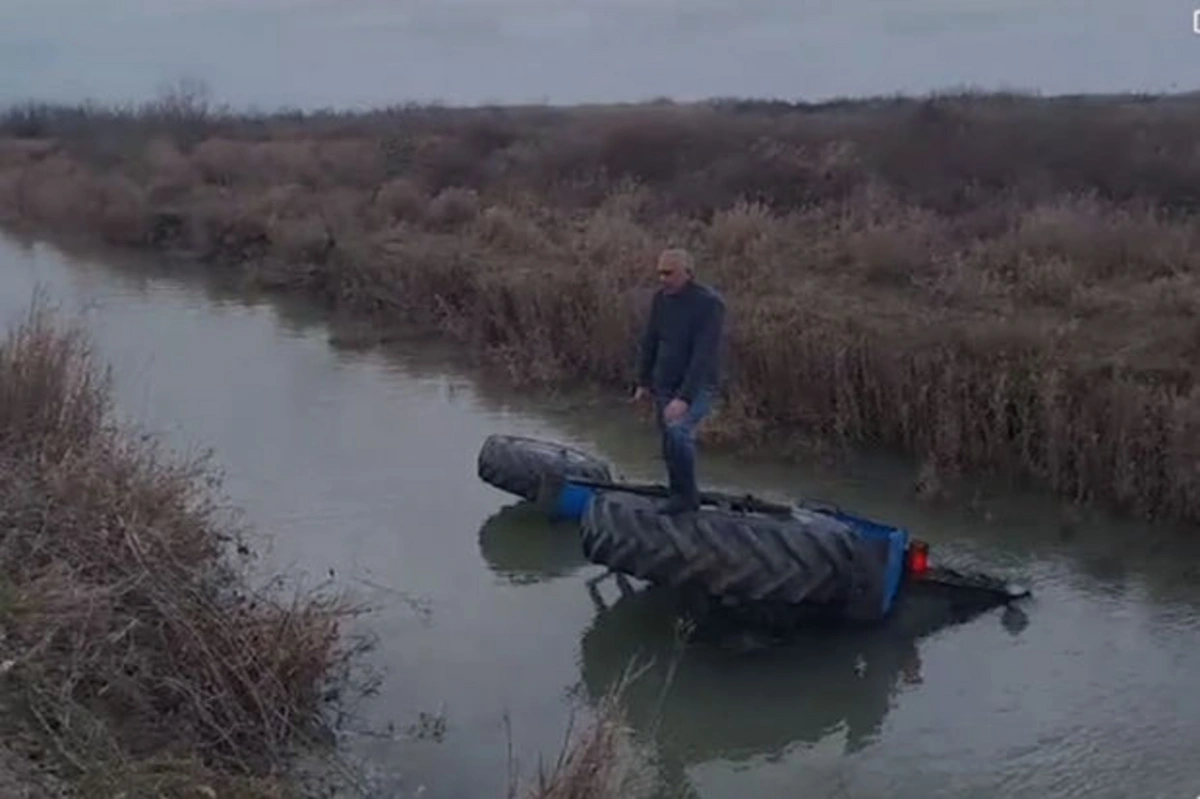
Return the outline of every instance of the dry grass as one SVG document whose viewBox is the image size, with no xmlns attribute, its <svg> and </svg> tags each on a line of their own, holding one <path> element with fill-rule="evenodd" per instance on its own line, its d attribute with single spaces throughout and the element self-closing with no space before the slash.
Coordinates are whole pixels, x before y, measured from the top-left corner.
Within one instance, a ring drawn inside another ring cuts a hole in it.
<svg viewBox="0 0 1200 799">
<path fill-rule="evenodd" d="M 346 648 L 339 630 L 350 609 L 341 598 L 309 593 L 284 601 L 276 590 L 249 591 L 232 555 L 246 550 L 237 530 L 221 523 L 209 496 L 215 480 L 201 461 L 173 461 L 160 454 L 153 441 L 112 424 L 108 375 L 93 362 L 86 337 L 78 330 L 59 327 L 38 300 L 30 317 L 0 345 L 0 701 L 8 747 L 51 761 L 70 789 L 81 796 L 278 798 L 299 795 L 307 789 L 290 766 L 322 737 L 331 692 L 345 688 L 342 678 L 355 650 Z M 570 737 L 557 763 L 528 790 L 531 799 L 604 799 L 618 795 L 621 719 L 615 693 L 578 737 Z M 31 791 L 39 772 L 0 760 L 0 786 Z"/>
<path fill-rule="evenodd" d="M 1200 264 L 1194 220 L 1200 171 L 1192 134 L 1200 103 L 1192 98 L 1041 99 L 984 95 L 794 107 L 757 103 L 565 109 L 387 109 L 372 113 L 236 117 L 185 106 L 123 110 L 29 107 L 12 111 L 0 124 L 0 215 L 9 223 L 179 251 L 240 271 L 251 285 L 302 292 L 343 315 L 386 327 L 392 320 L 436 325 L 519 380 L 544 385 L 590 381 L 615 388 L 627 385 L 656 249 L 675 242 L 696 249 L 705 278 L 724 292 L 731 307 L 727 400 L 709 432 L 713 442 L 754 445 L 790 432 L 841 444 L 893 448 L 916 457 L 945 484 L 966 471 L 1006 475 L 1042 485 L 1066 497 L 1146 516 L 1200 519 L 1200 416 L 1193 386 L 1200 347 Z"/>
<path fill-rule="evenodd" d="M 631 799 L 648 794 L 657 784 L 633 766 L 633 759 L 627 748 L 629 741 L 624 705 L 630 685 L 641 673 L 634 660 L 597 701 L 592 720 L 575 735 L 573 722 L 569 726 L 557 758 L 550 769 L 540 762 L 535 782 L 522 792 L 518 765 L 510 753 L 510 779 L 507 799 L 523 796 L 529 799 Z"/>
<path fill-rule="evenodd" d="M 328 691 L 347 655 L 338 631 L 347 609 L 340 599 L 309 594 L 282 601 L 276 591 L 252 592 L 246 588 L 230 547 L 239 546 L 235 530 L 222 525 L 207 495 L 213 484 L 202 463 L 168 460 L 150 442 L 111 423 L 108 386 L 79 332 L 57 328 L 41 307 L 0 346 L 0 613 L 4 705 L 9 733 L 21 719 L 45 740 L 82 795 L 198 796 L 207 788 L 222 796 L 285 796 L 293 787 L 285 777 L 291 759 L 320 728 Z"/>
<path fill-rule="evenodd" d="M 522 793 L 519 779 L 514 775 L 510 784 L 508 799 L 524 796 L 528 799 L 613 799 L 630 795 L 623 790 L 626 786 L 622 779 L 622 768 L 626 761 L 622 749 L 624 738 L 623 714 L 618 707 L 616 699 L 609 697 L 598 709 L 597 718 L 576 736 L 569 729 L 563 748 L 553 766 L 548 769 L 543 766 L 539 768 L 536 781 Z"/>
</svg>

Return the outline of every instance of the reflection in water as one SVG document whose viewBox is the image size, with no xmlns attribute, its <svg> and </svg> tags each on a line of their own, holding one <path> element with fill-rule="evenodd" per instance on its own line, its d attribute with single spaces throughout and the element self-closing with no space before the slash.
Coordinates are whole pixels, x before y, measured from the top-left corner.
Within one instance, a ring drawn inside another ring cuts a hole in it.
<svg viewBox="0 0 1200 799">
<path fill-rule="evenodd" d="M 582 553 L 577 524 L 564 522 L 552 523 L 532 503 L 518 502 L 504 507 L 487 519 L 479 531 L 480 551 L 491 570 L 514 584 L 542 582 L 571 575 L 588 563 Z"/>
<path fill-rule="evenodd" d="M 609 605 L 598 597 L 597 615 L 581 640 L 581 673 L 588 700 L 597 701 L 614 685 L 633 660 L 642 670 L 623 700 L 631 725 L 657 747 L 663 783 L 673 789 L 685 787 L 684 768 L 718 759 L 737 762 L 758 758 L 775 759 L 798 744 L 814 745 L 841 733 L 845 753 L 858 752 L 875 742 L 898 693 L 906 686 L 923 683 L 919 640 L 981 615 L 988 606 L 951 603 L 935 595 L 907 594 L 888 624 L 869 628 L 810 628 L 797 630 L 785 640 L 769 641 L 731 619 L 704 613 L 697 623 L 693 604 L 671 589 L 654 587 L 638 591 L 623 590 L 619 599 Z M 1009 629 L 1016 634 L 1022 612 L 1013 606 Z"/>
<path fill-rule="evenodd" d="M 1018 606 L 1013 605 L 1005 608 L 1002 614 L 1001 619 L 1004 629 L 1012 635 L 1017 636 L 1029 626 L 1029 619 L 1026 613 Z"/>
</svg>

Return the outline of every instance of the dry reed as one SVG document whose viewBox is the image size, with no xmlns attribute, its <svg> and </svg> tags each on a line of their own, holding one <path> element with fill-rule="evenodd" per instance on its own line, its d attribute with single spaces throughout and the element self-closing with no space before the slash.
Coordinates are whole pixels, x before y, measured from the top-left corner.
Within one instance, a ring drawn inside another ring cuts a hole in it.
<svg viewBox="0 0 1200 799">
<path fill-rule="evenodd" d="M 197 796 L 207 789 L 224 796 L 283 796 L 290 760 L 321 728 L 326 697 L 346 656 L 339 627 L 348 609 L 340 598 L 311 593 L 283 599 L 276 591 L 247 589 L 231 548 L 242 546 L 235 528 L 222 524 L 209 494 L 214 484 L 202 461 L 169 460 L 152 442 L 112 423 L 107 377 L 93 362 L 86 340 L 78 331 L 58 328 L 41 305 L 0 347 L 0 618 L 7 730 L 22 720 L 50 744 L 57 761 L 84 795 Z"/>
<path fill-rule="evenodd" d="M 630 742 L 624 706 L 630 686 L 646 669 L 635 658 L 597 700 L 593 718 L 576 735 L 572 718 L 557 758 L 550 769 L 540 762 L 535 781 L 522 793 L 518 765 L 510 754 L 510 776 L 508 799 L 523 796 L 527 799 L 633 799 L 647 794 L 658 786 L 652 776 L 635 767 L 633 758 L 627 748 Z"/>
</svg>

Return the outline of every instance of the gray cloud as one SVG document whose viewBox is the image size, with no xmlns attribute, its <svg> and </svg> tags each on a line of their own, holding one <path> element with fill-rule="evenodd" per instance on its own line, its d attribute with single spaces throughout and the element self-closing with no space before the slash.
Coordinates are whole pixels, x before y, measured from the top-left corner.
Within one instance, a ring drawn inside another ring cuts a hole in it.
<svg viewBox="0 0 1200 799">
<path fill-rule="evenodd" d="M 515 0 L 164 0 L 156 5 L 125 0 L 10 0 L 0 6 L 0 102 L 27 98 L 124 100 L 148 97 L 164 82 L 191 75 L 209 82 L 217 98 L 239 105 L 351 105 L 435 99 L 455 102 L 551 100 L 556 102 L 731 95 L 820 98 L 834 95 L 924 91 L 967 84 L 1041 89 L 1048 92 L 1192 89 L 1200 70 L 1200 38 L 1191 33 L 1191 4 L 1177 0 L 1140 4 L 1124 0 L 1037 2 L 1030 0 L 793 0 Z"/>
</svg>

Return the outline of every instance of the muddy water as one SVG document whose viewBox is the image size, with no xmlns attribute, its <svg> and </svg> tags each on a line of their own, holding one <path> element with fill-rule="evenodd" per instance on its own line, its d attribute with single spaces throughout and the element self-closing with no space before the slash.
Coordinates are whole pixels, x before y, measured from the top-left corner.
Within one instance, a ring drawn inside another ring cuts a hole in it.
<svg viewBox="0 0 1200 799">
<path fill-rule="evenodd" d="M 676 630 L 665 598 L 602 589 L 608 609 L 595 607 L 582 582 L 597 570 L 582 561 L 567 529 L 543 525 L 474 477 L 475 455 L 489 432 L 516 432 L 580 444 L 611 458 L 626 475 L 657 477 L 653 438 L 618 402 L 542 404 L 485 387 L 433 344 L 384 353 L 339 350 L 318 318 L 303 309 L 249 300 L 156 262 L 82 260 L 6 240 L 0 250 L 0 316 L 6 325 L 18 318 L 39 286 L 64 310 L 84 316 L 104 357 L 114 366 L 120 409 L 185 447 L 210 448 L 225 471 L 227 494 L 259 532 L 267 561 L 351 588 L 377 609 L 364 621 L 379 638 L 371 660 L 385 669 L 379 692 L 365 708 L 369 722 L 406 727 L 428 712 L 445 720 L 432 737 L 354 735 L 347 744 L 375 764 L 379 796 L 500 797 L 508 770 L 507 715 L 517 757 L 528 772 L 540 752 L 552 758 L 574 707 L 587 707 L 633 655 L 670 655 Z M 847 796 L 1182 797 L 1200 793 L 1200 591 L 1198 547 L 1163 531 L 1084 518 L 1065 519 L 1048 501 L 983 494 L 962 506 L 933 508 L 912 501 L 909 474 L 888 463 L 865 462 L 840 473 L 705 459 L 708 483 L 821 497 L 913 528 L 953 561 L 1015 575 L 1032 584 L 1037 596 L 1018 612 L 995 611 L 924 634 L 898 627 L 857 636 L 812 637 L 788 649 L 756 651 L 695 646 L 684 654 L 665 699 L 656 689 L 662 668 L 652 668 L 629 697 L 640 752 L 673 789 L 704 797 Z"/>
</svg>

